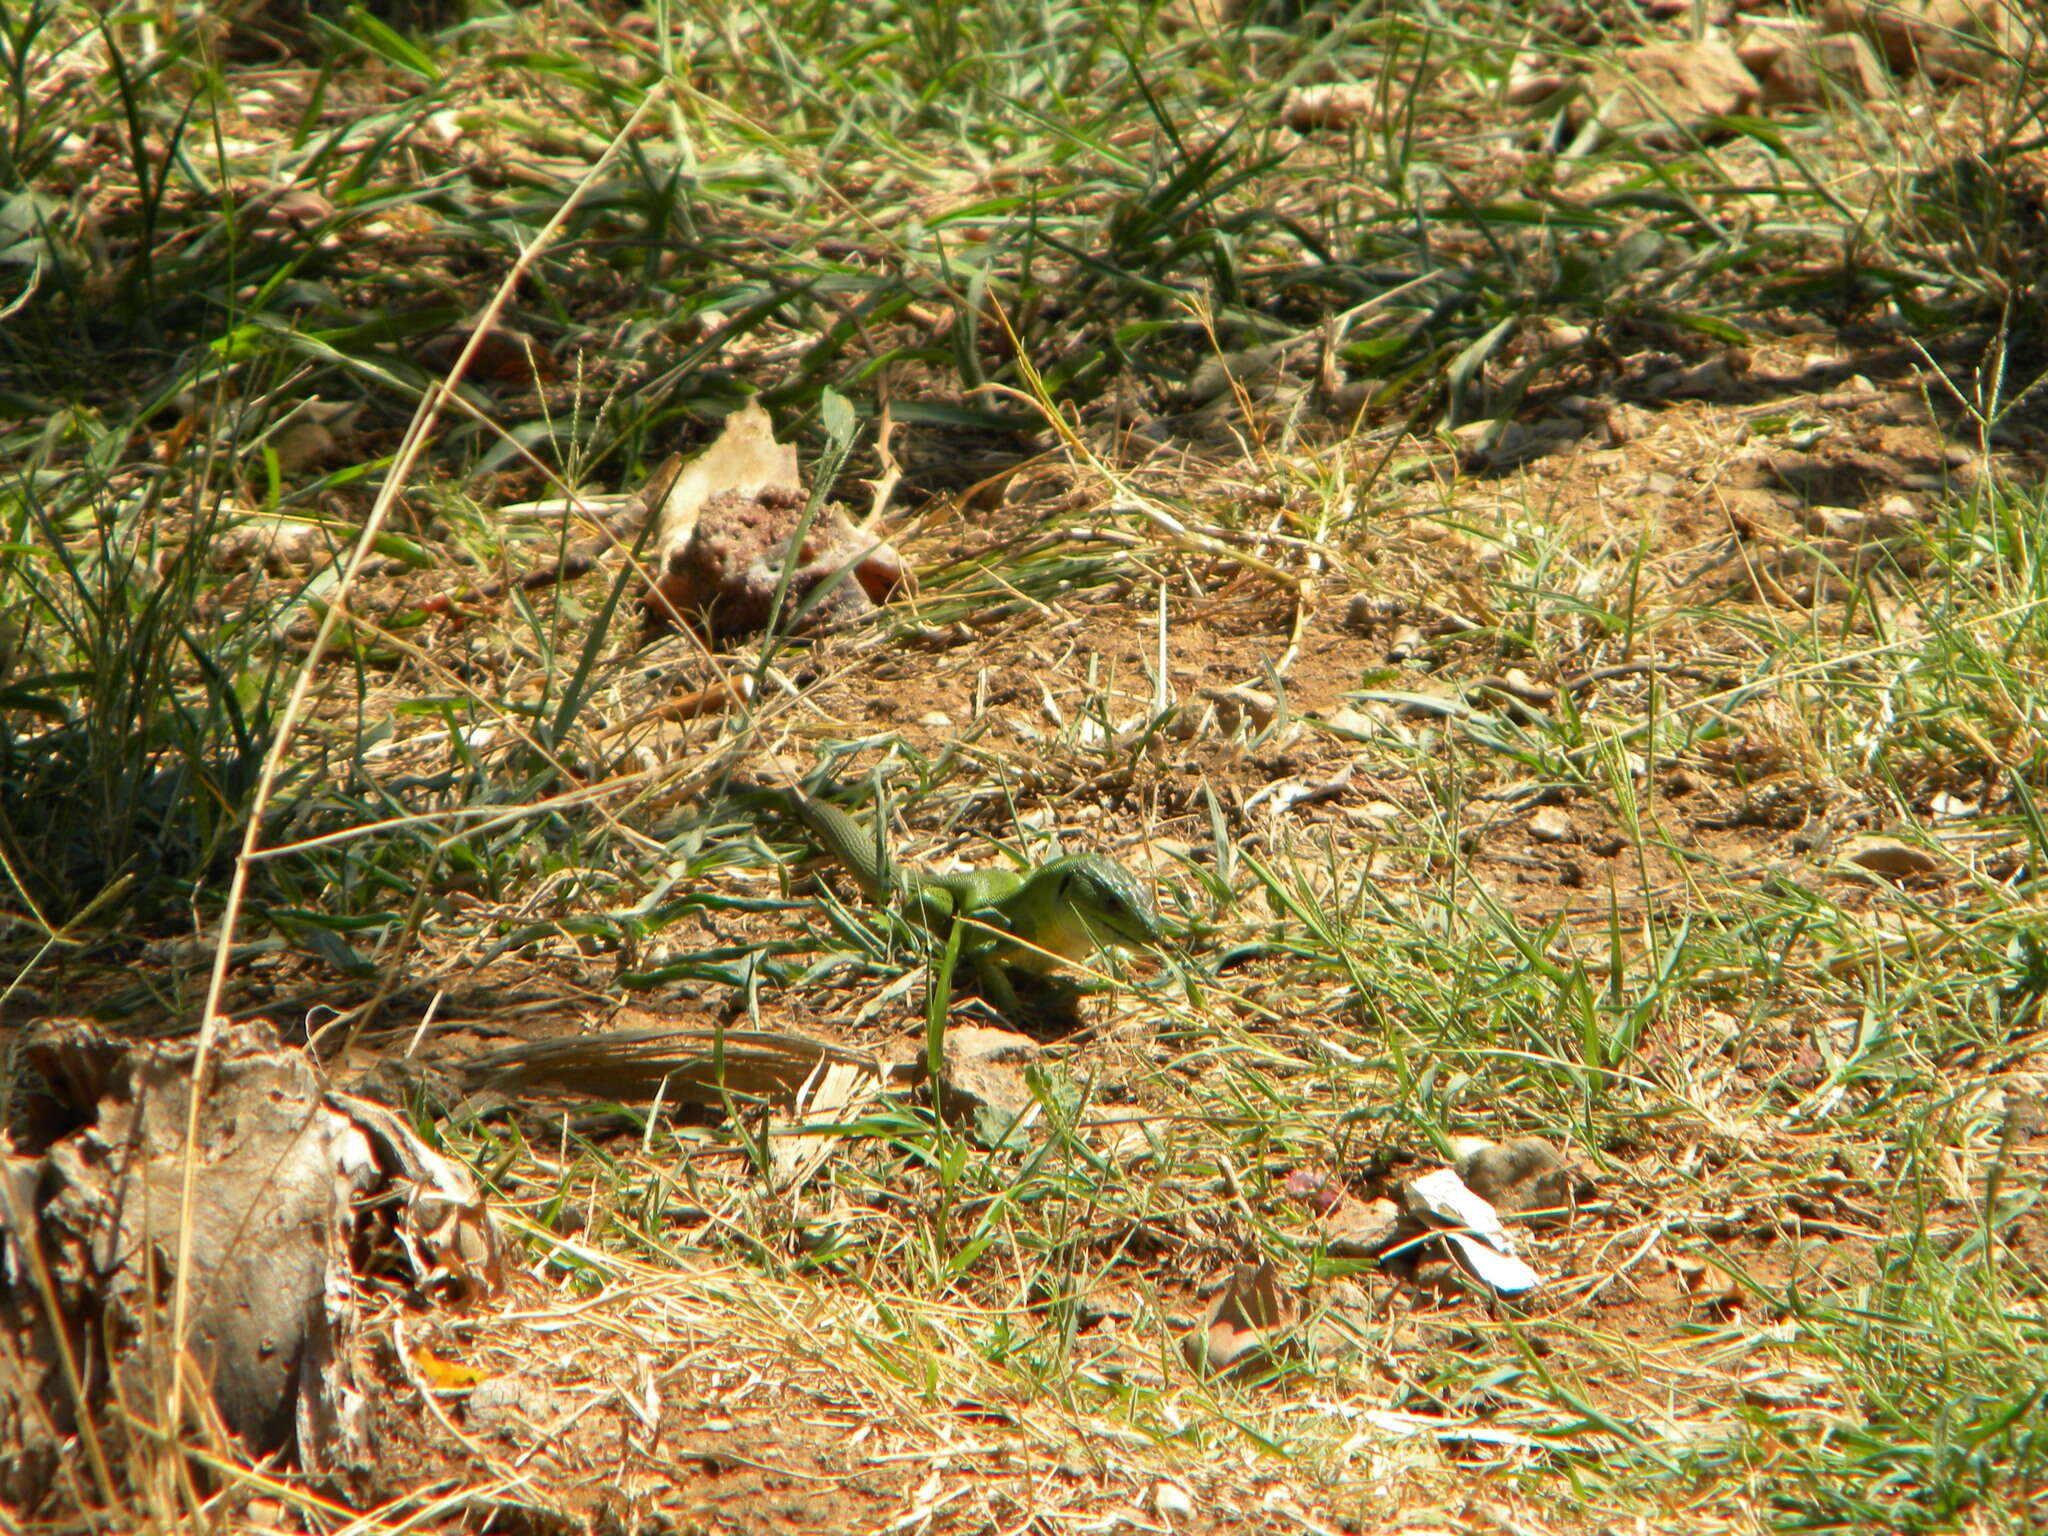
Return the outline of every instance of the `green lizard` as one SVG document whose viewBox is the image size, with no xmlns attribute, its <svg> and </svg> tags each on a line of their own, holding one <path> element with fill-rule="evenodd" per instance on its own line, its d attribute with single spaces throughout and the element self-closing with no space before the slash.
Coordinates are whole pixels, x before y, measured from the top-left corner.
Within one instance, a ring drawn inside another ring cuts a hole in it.
<svg viewBox="0 0 2048 1536">
<path fill-rule="evenodd" d="M 870 829 L 836 806 L 794 788 L 763 791 L 849 873 L 866 898 L 879 905 L 898 903 L 907 917 L 942 936 L 956 919 L 984 930 L 965 934 L 985 991 L 1000 1010 L 1014 1014 L 1019 1002 L 1004 969 L 1043 973 L 1066 961 L 1086 961 L 1108 945 L 1151 946 L 1166 938 L 1151 892 L 1132 873 L 1110 858 L 1089 853 L 1061 856 L 1027 872 L 1000 868 L 935 875 L 897 865 L 887 846 L 883 811 Z"/>
</svg>

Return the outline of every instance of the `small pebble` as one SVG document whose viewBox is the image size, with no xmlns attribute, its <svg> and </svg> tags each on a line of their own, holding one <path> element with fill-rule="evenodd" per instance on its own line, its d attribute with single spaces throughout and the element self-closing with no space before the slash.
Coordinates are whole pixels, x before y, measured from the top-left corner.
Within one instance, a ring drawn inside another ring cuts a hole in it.
<svg viewBox="0 0 2048 1536">
<path fill-rule="evenodd" d="M 1399 734 L 1385 718 L 1348 707 L 1343 707 L 1333 711 L 1323 723 L 1340 735 L 1362 740 L 1380 739 Z"/>
<path fill-rule="evenodd" d="M 1406 604 L 1398 598 L 1363 592 L 1352 595 L 1347 605 L 1345 621 L 1348 626 L 1359 629 L 1368 629 L 1398 620 L 1406 612 Z"/>
</svg>

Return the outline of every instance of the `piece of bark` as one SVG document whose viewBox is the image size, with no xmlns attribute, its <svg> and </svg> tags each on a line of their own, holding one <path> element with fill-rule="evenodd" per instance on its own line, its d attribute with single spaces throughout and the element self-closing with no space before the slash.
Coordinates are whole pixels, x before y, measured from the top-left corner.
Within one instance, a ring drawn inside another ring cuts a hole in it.
<svg viewBox="0 0 2048 1536">
<path fill-rule="evenodd" d="M 84 1466 L 102 1467 L 120 1485 L 130 1481 L 123 1457 L 146 1439 L 107 1431 L 119 1404 L 148 1423 L 162 1421 L 175 1394 L 185 1409 L 167 1431 L 239 1440 L 246 1455 L 290 1454 L 308 1472 L 354 1464 L 362 1458 L 353 1266 L 407 1276 L 419 1292 L 493 1290 L 499 1282 L 497 1235 L 470 1175 L 426 1146 L 393 1114 L 328 1092 L 319 1066 L 260 1022 L 224 1027 L 205 1062 L 188 1205 L 187 1153 L 197 1042 L 127 1043 L 78 1021 L 45 1021 L 21 1041 L 15 1097 L 0 1142 L 0 1501 L 28 1514 L 63 1515 L 62 1502 L 86 1495 Z M 184 1263 L 186 1389 L 172 1393 L 179 1263 Z M 78 1369 L 87 1413 L 83 1417 L 65 1355 Z M 80 1456 L 77 1437 L 98 1435 L 97 1454 Z"/>
</svg>

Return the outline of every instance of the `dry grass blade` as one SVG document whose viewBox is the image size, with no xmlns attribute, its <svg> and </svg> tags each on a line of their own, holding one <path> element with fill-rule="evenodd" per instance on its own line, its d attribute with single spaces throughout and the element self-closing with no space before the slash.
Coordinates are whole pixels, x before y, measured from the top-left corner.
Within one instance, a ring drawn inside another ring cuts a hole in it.
<svg viewBox="0 0 2048 1536">
<path fill-rule="evenodd" d="M 327 610 L 279 720 L 247 814 L 246 829 L 222 911 L 212 968 L 200 1016 L 199 1046 L 195 1056 L 182 1205 L 189 1212 L 200 1158 L 198 1123 L 203 1097 L 197 1085 L 206 1082 L 210 1049 L 221 1021 L 220 1010 L 240 907 L 262 834 L 264 811 L 287 761 L 293 732 L 307 702 L 320 659 L 345 614 L 347 598 L 413 468 L 424 451 L 440 415 L 442 395 L 458 385 L 525 272 L 540 255 L 554 231 L 566 223 L 583 193 L 595 185 L 627 139 L 630 128 L 654 103 L 650 95 L 586 174 L 583 180 L 506 275 L 440 387 L 423 399 L 335 588 Z M 181 1223 L 172 1305 L 173 1338 L 184 1338 L 189 1300 L 191 1227 L 188 1219 Z M 175 1376 L 165 1419 L 177 1424 L 184 1374 Z"/>
</svg>

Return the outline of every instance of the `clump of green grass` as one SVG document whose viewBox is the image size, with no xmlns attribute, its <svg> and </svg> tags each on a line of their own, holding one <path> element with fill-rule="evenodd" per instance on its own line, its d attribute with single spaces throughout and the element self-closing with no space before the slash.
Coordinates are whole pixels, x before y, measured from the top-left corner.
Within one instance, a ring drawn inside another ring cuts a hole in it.
<svg viewBox="0 0 2048 1536">
<path fill-rule="evenodd" d="M 222 872 L 267 743 L 281 657 L 262 612 L 207 615 L 216 576 L 207 554 L 221 520 L 218 507 L 173 519 L 154 483 L 129 484 L 125 493 L 89 470 L 61 477 L 27 468 L 1 493 L 10 532 L 0 575 L 0 615 L 13 639 L 0 734 L 0 830 L 14 893 L 52 938 L 94 910 L 106 922 L 137 900 L 156 910 L 191 897 Z"/>
</svg>

